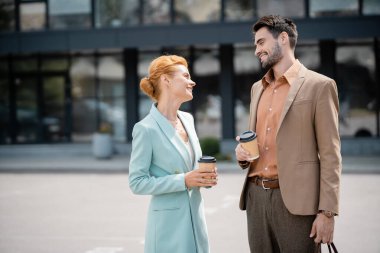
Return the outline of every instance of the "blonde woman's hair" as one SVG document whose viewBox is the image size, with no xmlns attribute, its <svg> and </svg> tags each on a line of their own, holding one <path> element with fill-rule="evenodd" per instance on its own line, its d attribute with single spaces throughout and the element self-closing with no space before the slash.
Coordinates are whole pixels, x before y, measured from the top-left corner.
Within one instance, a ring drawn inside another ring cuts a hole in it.
<svg viewBox="0 0 380 253">
<path fill-rule="evenodd" d="M 157 58 L 152 61 L 149 67 L 149 76 L 141 79 L 140 84 L 140 89 L 146 94 L 154 101 L 158 101 L 160 94 L 159 83 L 161 75 L 165 74 L 169 75 L 176 71 L 176 65 L 182 65 L 188 67 L 187 61 L 183 57 L 175 55 L 165 55 Z"/>
</svg>

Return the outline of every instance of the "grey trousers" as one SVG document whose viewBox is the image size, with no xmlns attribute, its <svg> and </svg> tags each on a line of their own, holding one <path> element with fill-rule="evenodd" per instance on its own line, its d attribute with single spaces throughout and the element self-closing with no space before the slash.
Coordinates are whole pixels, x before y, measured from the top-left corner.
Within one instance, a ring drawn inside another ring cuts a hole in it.
<svg viewBox="0 0 380 253">
<path fill-rule="evenodd" d="M 307 216 L 293 215 L 288 211 L 283 202 L 280 189 L 266 190 L 248 181 L 248 187 L 246 207 L 249 245 L 251 253 L 312 253 L 319 252 L 317 243 L 315 245 L 313 238 L 309 237 L 315 217 L 315 215 Z"/>
</svg>

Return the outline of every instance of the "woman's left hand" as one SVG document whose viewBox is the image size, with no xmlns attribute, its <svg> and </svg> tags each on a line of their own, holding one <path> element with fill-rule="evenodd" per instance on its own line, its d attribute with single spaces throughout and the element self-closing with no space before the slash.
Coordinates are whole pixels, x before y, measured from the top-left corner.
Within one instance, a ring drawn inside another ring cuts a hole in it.
<svg viewBox="0 0 380 253">
<path fill-rule="evenodd" d="M 217 185 L 217 178 L 218 176 L 217 172 L 217 168 L 212 172 L 207 171 L 204 169 L 199 168 L 194 170 L 193 170 L 185 174 L 185 183 L 187 188 L 198 187 L 204 187 L 213 186 Z"/>
</svg>

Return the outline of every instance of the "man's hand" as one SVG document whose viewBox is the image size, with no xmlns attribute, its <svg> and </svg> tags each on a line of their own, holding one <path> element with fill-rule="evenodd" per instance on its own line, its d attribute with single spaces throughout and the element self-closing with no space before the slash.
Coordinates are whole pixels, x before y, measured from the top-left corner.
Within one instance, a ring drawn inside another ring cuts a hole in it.
<svg viewBox="0 0 380 253">
<path fill-rule="evenodd" d="M 322 214 L 323 213 L 318 213 L 314 221 L 312 227 L 310 237 L 315 237 L 314 241 L 316 242 L 314 243 L 332 243 L 333 241 L 334 224 L 335 222 L 334 217 L 329 218 Z"/>
<path fill-rule="evenodd" d="M 239 143 L 235 149 L 235 152 L 237 161 L 249 161 L 251 157 L 250 153 L 242 147 L 243 146 Z M 235 140 L 239 142 L 240 138 L 238 135 Z"/>
</svg>

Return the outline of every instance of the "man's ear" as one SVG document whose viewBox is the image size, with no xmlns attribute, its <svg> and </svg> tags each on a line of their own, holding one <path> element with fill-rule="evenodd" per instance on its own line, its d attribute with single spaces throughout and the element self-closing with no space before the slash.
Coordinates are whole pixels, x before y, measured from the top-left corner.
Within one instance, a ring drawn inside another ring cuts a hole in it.
<svg viewBox="0 0 380 253">
<path fill-rule="evenodd" d="M 281 44 L 284 45 L 288 43 L 289 43 L 289 37 L 287 33 L 285 32 L 281 32 L 279 36 Z"/>
</svg>

